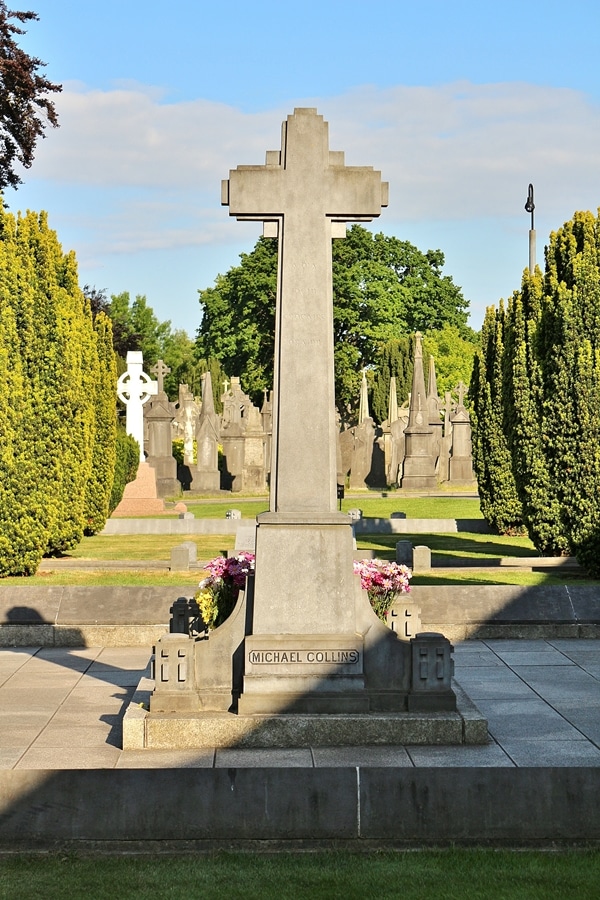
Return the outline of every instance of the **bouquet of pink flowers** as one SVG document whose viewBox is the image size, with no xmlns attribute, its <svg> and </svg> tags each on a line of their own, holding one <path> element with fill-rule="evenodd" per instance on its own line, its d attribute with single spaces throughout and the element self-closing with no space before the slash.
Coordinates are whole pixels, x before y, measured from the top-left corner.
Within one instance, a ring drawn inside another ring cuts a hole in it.
<svg viewBox="0 0 600 900">
<path fill-rule="evenodd" d="M 398 593 L 406 593 L 410 591 L 409 581 L 412 575 L 411 571 L 408 567 L 393 562 L 377 559 L 354 561 L 354 573 L 360 575 L 362 588 L 367 591 L 371 605 L 381 621 L 386 622 L 390 607 Z"/>
<path fill-rule="evenodd" d="M 235 606 L 240 591 L 245 585 L 248 574 L 254 571 L 255 557 L 253 553 L 243 551 L 232 557 L 218 557 L 208 562 L 205 568 L 209 572 L 208 576 L 199 583 L 199 590 L 195 596 L 198 603 L 203 620 L 209 629 L 214 629 L 227 619 Z"/>
</svg>

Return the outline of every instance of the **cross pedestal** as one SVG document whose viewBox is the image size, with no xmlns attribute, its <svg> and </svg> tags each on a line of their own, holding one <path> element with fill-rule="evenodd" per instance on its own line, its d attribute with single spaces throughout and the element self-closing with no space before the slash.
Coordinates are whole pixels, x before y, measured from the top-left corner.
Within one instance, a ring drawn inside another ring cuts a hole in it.
<svg viewBox="0 0 600 900">
<path fill-rule="evenodd" d="M 347 221 L 371 221 L 387 203 L 387 186 L 373 168 L 345 166 L 343 153 L 329 151 L 327 125 L 314 109 L 296 109 L 283 125 L 281 151 L 267 151 L 265 166 L 238 166 L 223 184 L 222 202 L 238 220 L 263 220 L 266 234 L 278 238 L 278 282 L 276 308 L 270 513 L 257 517 L 256 568 L 252 636 L 246 640 L 245 680 L 239 709 L 250 712 L 278 710 L 287 702 L 314 694 L 312 708 L 325 709 L 325 694 L 338 694 L 334 702 L 338 709 L 343 693 L 351 706 L 362 708 L 358 695 L 364 687 L 363 646 L 357 635 L 355 602 L 361 595 L 353 574 L 353 536 L 349 518 L 337 512 L 337 484 L 331 247 L 332 238 L 344 236 Z"/>
</svg>

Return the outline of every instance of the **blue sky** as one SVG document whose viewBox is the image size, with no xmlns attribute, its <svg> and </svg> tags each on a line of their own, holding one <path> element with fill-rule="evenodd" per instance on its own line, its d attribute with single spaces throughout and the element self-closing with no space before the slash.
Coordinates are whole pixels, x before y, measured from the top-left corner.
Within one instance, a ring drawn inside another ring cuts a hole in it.
<svg viewBox="0 0 600 900">
<path fill-rule="evenodd" d="M 486 307 L 516 290 L 528 258 L 529 217 L 524 208 L 529 181 L 535 186 L 538 263 L 549 234 L 579 210 L 600 207 L 600 4 L 595 0 L 504 2 L 372 0 L 368 2 L 326 0 L 295 3 L 126 0 L 10 0 L 9 7 L 35 9 L 41 21 L 30 24 L 21 45 L 47 62 L 46 75 L 65 87 L 56 100 L 62 128 L 48 131 L 22 187 L 4 197 L 11 209 L 46 209 L 65 249 L 76 250 L 82 281 L 114 293 L 144 294 L 159 318 L 193 335 L 201 319 L 197 292 L 239 261 L 239 253 L 251 250 L 261 229 L 257 223 L 236 223 L 220 205 L 220 181 L 238 164 L 263 164 L 265 151 L 279 148 L 281 122 L 297 106 L 315 106 L 329 123 L 331 149 L 345 151 L 347 164 L 374 166 L 390 184 L 390 205 L 370 227 L 412 242 L 422 250 L 439 247 L 446 254 L 446 269 L 471 303 L 471 325 L 479 329 Z"/>
</svg>

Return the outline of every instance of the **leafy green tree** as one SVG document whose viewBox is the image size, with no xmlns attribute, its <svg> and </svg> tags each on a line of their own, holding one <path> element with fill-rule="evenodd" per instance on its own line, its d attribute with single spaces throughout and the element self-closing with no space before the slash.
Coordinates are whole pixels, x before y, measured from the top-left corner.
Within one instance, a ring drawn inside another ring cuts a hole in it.
<svg viewBox="0 0 600 900">
<path fill-rule="evenodd" d="M 437 330 L 427 332 L 423 338 L 423 353 L 426 366 L 430 355 L 434 357 L 435 364 L 438 393 L 442 400 L 446 391 L 453 391 L 461 381 L 466 385 L 470 383 L 474 359 L 479 343 L 473 336 L 460 330 L 457 326 L 448 324 Z"/>
<path fill-rule="evenodd" d="M 73 253 L 63 254 L 55 232 L 48 227 L 47 214 L 28 214 L 21 222 L 20 232 L 24 233 L 23 250 L 33 261 L 32 273 L 35 299 L 36 326 L 44 322 L 40 335 L 43 339 L 42 355 L 37 358 L 45 404 L 43 419 L 43 446 L 40 450 L 52 485 L 52 516 L 49 529 L 47 553 L 57 554 L 76 546 L 83 534 L 85 494 L 85 486 L 90 476 L 94 429 L 93 399 L 98 365 L 90 310 L 78 286 L 76 261 Z"/>
<path fill-rule="evenodd" d="M 204 364 L 197 356 L 196 344 L 183 329 L 172 330 L 170 320 L 160 322 L 144 295 L 137 295 L 133 303 L 128 292 L 112 295 L 109 303 L 104 302 L 103 292 L 86 286 L 87 294 L 93 309 L 104 310 L 111 319 L 119 374 L 126 370 L 125 360 L 128 350 L 138 350 L 143 353 L 144 365 L 147 372 L 160 358 L 172 371 L 164 379 L 165 390 L 171 400 L 177 400 L 180 384 L 186 383 L 195 394 L 199 395 Z"/>
<path fill-rule="evenodd" d="M 491 311 L 484 326 L 482 355 L 476 359 L 473 381 L 474 407 L 474 455 L 484 513 L 489 520 L 498 515 L 498 501 L 493 495 L 494 485 L 510 482 L 504 468 L 491 472 L 496 457 L 487 443 L 491 395 L 502 408 L 501 431 L 511 453 L 511 472 L 522 506 L 523 520 L 538 551 L 548 556 L 574 551 L 593 574 L 600 574 L 600 220 L 589 212 L 579 212 L 551 237 L 546 249 L 545 272 L 524 273 L 521 290 L 513 294 L 507 310 Z M 502 397 L 497 402 L 498 366 L 502 371 Z"/>
<path fill-rule="evenodd" d="M 257 399 L 264 390 L 272 387 L 277 269 L 277 241 L 260 238 L 251 254 L 241 254 L 241 265 L 233 268 L 225 275 L 218 276 L 214 287 L 200 292 L 200 302 L 203 309 L 202 321 L 198 332 L 197 353 L 199 358 L 216 358 L 230 375 L 240 375 L 243 389 Z"/>
<path fill-rule="evenodd" d="M 62 91 L 61 86 L 51 82 L 40 74 L 40 70 L 45 65 L 40 59 L 30 56 L 18 46 L 15 37 L 26 32 L 14 22 L 22 23 L 37 20 L 38 16 L 32 11 L 23 12 L 8 10 L 4 0 L 0 0 L 0 190 L 10 186 L 16 188 L 22 181 L 15 167 L 19 164 L 27 169 L 31 167 L 38 138 L 44 137 L 46 125 L 58 127 L 58 118 L 55 107 L 48 94 Z"/>
<path fill-rule="evenodd" d="M 467 325 L 468 303 L 450 277 L 441 274 L 444 258 L 440 251 L 421 252 L 410 243 L 380 234 L 374 235 L 357 224 L 349 229 L 346 239 L 332 241 L 333 308 L 336 395 L 338 406 L 344 417 L 358 404 L 361 368 L 375 364 L 379 350 L 386 342 L 415 331 L 439 328 L 446 323 L 454 324 L 466 336 L 471 332 Z M 257 402 L 264 390 L 272 387 L 275 305 L 277 278 L 277 241 L 260 238 L 251 253 L 241 255 L 241 264 L 218 276 L 214 286 L 199 292 L 203 316 L 198 332 L 197 349 L 200 358 L 216 357 L 230 374 L 240 374 L 243 387 Z"/>
</svg>

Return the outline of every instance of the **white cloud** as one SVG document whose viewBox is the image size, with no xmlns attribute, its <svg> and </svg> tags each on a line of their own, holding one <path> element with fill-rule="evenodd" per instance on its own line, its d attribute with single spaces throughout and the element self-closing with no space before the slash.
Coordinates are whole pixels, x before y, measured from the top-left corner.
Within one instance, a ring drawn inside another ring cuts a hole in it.
<svg viewBox="0 0 600 900">
<path fill-rule="evenodd" d="M 330 122 L 330 148 L 345 150 L 348 163 L 375 166 L 390 183 L 391 207 L 388 216 L 395 220 L 453 219 L 514 214 L 529 181 L 534 182 L 547 211 L 571 199 L 571 211 L 592 197 L 587 206 L 600 202 L 600 175 L 596 149 L 600 142 L 600 108 L 577 91 L 515 83 L 476 85 L 464 82 L 436 87 L 397 87 L 383 90 L 369 85 L 340 96 L 297 101 L 286 109 L 247 115 L 232 107 L 200 99 L 178 103 L 163 103 L 159 92 L 138 85 L 102 92 L 71 85 L 57 100 L 62 127 L 40 145 L 34 175 L 56 182 L 111 188 L 138 188 L 158 196 L 165 191 L 175 191 L 192 227 L 197 228 L 204 216 L 192 211 L 186 194 L 196 203 L 199 191 L 218 208 L 218 186 L 231 166 L 263 162 L 265 150 L 279 148 L 280 123 L 295 105 L 314 105 Z M 134 202 L 127 215 L 134 222 L 141 210 Z"/>
</svg>

